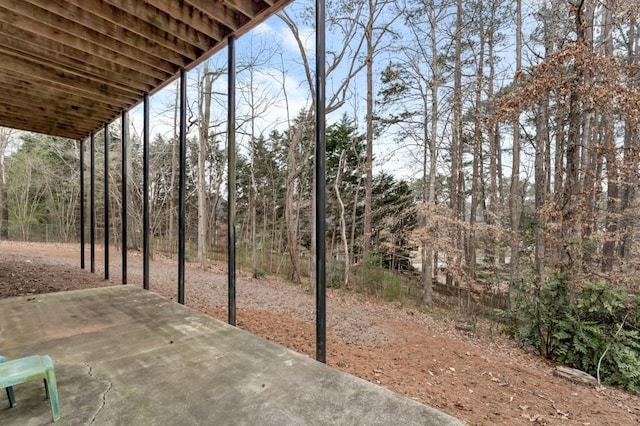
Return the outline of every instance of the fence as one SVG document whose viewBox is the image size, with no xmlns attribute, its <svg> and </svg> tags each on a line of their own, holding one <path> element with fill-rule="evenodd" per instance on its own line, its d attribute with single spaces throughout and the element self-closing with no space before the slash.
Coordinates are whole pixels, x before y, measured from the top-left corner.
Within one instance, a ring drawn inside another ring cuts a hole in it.
<svg viewBox="0 0 640 426">
<path fill-rule="evenodd" d="M 236 263 L 238 268 L 260 275 L 274 275 L 291 278 L 292 270 L 291 260 L 288 254 L 272 250 L 257 250 L 255 269 L 252 264 L 252 250 L 247 244 L 239 243 L 236 250 Z M 456 305 L 461 302 L 474 304 L 481 308 L 508 310 L 510 301 L 508 294 L 447 285 L 443 283 L 434 281 L 432 290 L 449 304 Z M 59 225 L 37 223 L 23 224 L 9 221 L 9 240 L 32 242 L 79 242 L 79 229 L 74 229 L 70 232 L 65 232 Z M 376 268 L 365 268 L 370 272 L 365 276 L 381 288 L 371 289 L 376 293 L 389 291 L 383 282 L 391 282 L 398 287 L 399 294 L 418 301 L 422 295 L 422 286 L 418 275 L 384 270 L 385 276 L 368 277 Z M 337 260 L 327 260 L 327 285 L 339 287 L 343 280 L 344 262 Z M 170 240 L 156 236 L 152 240 L 153 252 L 175 255 L 177 251 L 177 239 Z M 209 250 L 209 258 L 214 261 L 227 262 L 227 246 L 211 246 Z M 310 256 L 301 256 L 298 263 L 300 276 L 304 279 L 310 277 L 311 261 Z M 186 242 L 186 261 L 197 261 L 197 241 L 189 238 Z M 103 228 L 96 228 L 96 240 L 99 245 L 103 245 L 104 235 Z M 89 244 L 89 225 L 85 230 L 86 243 Z M 119 239 L 119 233 L 110 236 L 114 243 Z M 133 239 L 138 240 L 135 235 L 130 237 L 130 243 Z"/>
<path fill-rule="evenodd" d="M 8 223 L 8 239 L 14 241 L 37 242 L 79 242 L 79 229 L 69 229 L 58 225 L 42 223 L 21 223 L 10 221 Z"/>
<path fill-rule="evenodd" d="M 433 281 L 433 291 L 442 298 L 449 304 L 456 305 L 460 302 L 468 302 L 479 307 L 483 308 L 506 310 L 510 309 L 510 303 L 509 294 L 504 292 L 497 292 L 489 290 L 484 290 L 470 289 L 466 287 L 454 286 L 450 286 L 440 282 Z M 419 283 L 413 283 L 403 290 L 412 297 L 421 297 L 422 293 L 422 285 Z"/>
</svg>

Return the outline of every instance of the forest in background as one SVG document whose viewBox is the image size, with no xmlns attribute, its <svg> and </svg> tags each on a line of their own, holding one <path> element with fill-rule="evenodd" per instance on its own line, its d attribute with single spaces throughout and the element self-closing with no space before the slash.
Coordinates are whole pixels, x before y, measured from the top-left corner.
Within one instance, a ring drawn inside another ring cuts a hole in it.
<svg viewBox="0 0 640 426">
<path fill-rule="evenodd" d="M 413 280 L 423 304 L 433 303 L 435 285 L 506 294 L 510 306 L 500 310 L 506 329 L 547 356 L 594 373 L 602 367 L 622 373 L 611 380 L 637 392 L 640 388 L 638 289 L 638 203 L 640 108 L 640 4 L 631 0 L 577 1 L 431 0 L 341 0 L 328 3 L 327 104 L 327 249 L 329 285 L 393 295 L 395 276 L 419 263 L 422 271 L 404 275 Z M 314 109 L 313 54 L 306 49 L 312 4 L 297 2 L 274 18 L 298 48 L 297 57 L 287 63 L 281 49 L 266 42 L 238 57 L 239 136 L 237 206 L 238 249 L 245 266 L 257 276 L 276 273 L 308 286 L 313 280 L 313 175 Z M 79 141 L 0 130 L 2 238 L 28 238 L 44 223 L 48 239 L 76 240 L 79 227 Z M 190 73 L 186 224 L 190 258 L 205 267 L 210 260 L 222 258 L 226 241 L 226 94 L 218 90 L 227 70 L 212 60 Z M 176 131 L 155 135 L 151 145 L 151 228 L 153 251 L 172 253 L 177 243 L 177 138 Z M 142 146 L 135 131 L 127 149 L 129 246 L 140 247 L 142 231 Z M 110 126 L 111 236 L 118 241 L 121 220 L 120 122 Z M 96 211 L 103 212 L 104 135 L 96 134 Z M 296 78 L 309 95 L 307 105 L 294 111 L 286 79 Z M 271 127 L 262 124 L 276 104 L 285 105 L 287 115 Z M 394 163 L 412 173 L 392 173 Z M 264 91 L 265 81 L 281 90 Z M 98 229 L 104 219 L 97 213 Z"/>
</svg>

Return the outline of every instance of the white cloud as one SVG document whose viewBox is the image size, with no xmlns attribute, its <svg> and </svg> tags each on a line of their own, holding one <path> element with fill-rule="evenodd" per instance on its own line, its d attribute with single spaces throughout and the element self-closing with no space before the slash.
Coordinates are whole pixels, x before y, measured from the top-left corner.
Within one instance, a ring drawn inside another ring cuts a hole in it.
<svg viewBox="0 0 640 426">
<path fill-rule="evenodd" d="M 275 29 L 267 22 L 269 21 L 265 21 L 250 31 L 254 34 L 262 36 L 263 35 L 275 34 Z"/>
<path fill-rule="evenodd" d="M 314 28 L 308 27 L 299 27 L 299 37 L 303 47 L 309 60 L 315 57 L 315 32 Z M 289 51 L 291 51 L 296 54 L 299 54 L 299 47 L 294 36 L 288 28 L 284 27 L 280 33 L 281 45 Z"/>
</svg>

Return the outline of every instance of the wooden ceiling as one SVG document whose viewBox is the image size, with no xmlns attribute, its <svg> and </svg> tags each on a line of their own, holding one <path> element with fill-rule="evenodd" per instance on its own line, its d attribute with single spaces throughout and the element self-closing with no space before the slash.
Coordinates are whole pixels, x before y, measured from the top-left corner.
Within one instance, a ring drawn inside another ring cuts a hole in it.
<svg viewBox="0 0 640 426">
<path fill-rule="evenodd" d="M 151 94 L 175 78 L 181 68 L 189 69 L 225 46 L 228 35 L 240 36 L 288 4 L 290 0 L 0 0 L 0 126 L 77 139 L 84 138 L 141 101 L 145 93 Z"/>
</svg>

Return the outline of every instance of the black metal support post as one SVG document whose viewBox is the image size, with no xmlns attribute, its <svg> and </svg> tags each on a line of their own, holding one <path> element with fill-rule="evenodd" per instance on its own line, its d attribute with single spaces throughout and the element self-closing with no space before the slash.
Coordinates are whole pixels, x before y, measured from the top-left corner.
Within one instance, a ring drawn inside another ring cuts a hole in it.
<svg viewBox="0 0 640 426">
<path fill-rule="evenodd" d="M 84 142 L 81 138 L 79 141 L 79 151 L 80 173 L 80 259 L 81 269 L 85 269 L 85 202 L 84 179 Z"/>
<path fill-rule="evenodd" d="M 228 323 L 235 326 L 236 324 L 236 136 L 235 132 L 236 120 L 236 109 L 235 82 L 236 74 L 235 51 L 235 40 L 234 36 L 228 36 L 228 121 L 227 125 L 228 139 L 228 213 L 227 218 L 228 240 Z"/>
<path fill-rule="evenodd" d="M 149 260 L 150 252 L 149 229 L 150 225 L 149 210 L 149 137 L 150 133 L 149 120 L 149 96 L 145 92 L 143 103 L 143 189 L 142 193 L 143 201 L 143 288 L 149 291 Z"/>
<path fill-rule="evenodd" d="M 127 148 L 129 132 L 128 125 L 129 125 L 127 112 L 123 111 L 121 115 L 121 125 L 122 129 L 121 140 L 121 176 L 122 180 L 121 184 L 122 218 L 122 228 L 121 232 L 122 238 L 122 285 L 127 284 L 127 205 Z"/>
<path fill-rule="evenodd" d="M 95 237 L 96 223 L 95 200 L 95 136 L 93 132 L 90 135 L 90 169 L 91 167 L 90 176 L 90 229 L 90 269 L 91 273 L 95 273 Z"/>
<path fill-rule="evenodd" d="M 179 204 L 178 245 L 178 303 L 185 304 L 184 284 L 185 278 L 185 237 L 186 215 L 185 197 L 186 171 L 186 73 L 184 69 L 180 69 L 180 129 L 179 133 L 180 145 L 180 150 L 179 193 Z"/>
<path fill-rule="evenodd" d="M 103 128 L 104 140 L 104 173 L 103 171 L 104 179 L 104 269 L 104 279 L 109 280 L 109 127 L 107 123 L 105 123 Z"/>
<path fill-rule="evenodd" d="M 326 215 L 325 207 L 326 197 L 326 179 L 325 160 L 326 140 L 325 129 L 326 125 L 325 108 L 325 88 L 326 84 L 325 67 L 325 0 L 316 0 L 316 93 L 315 116 L 316 120 L 315 173 L 316 197 L 315 203 L 316 231 L 316 357 L 319 362 L 326 363 L 326 243 L 325 239 L 326 227 L 325 221 Z"/>
</svg>

